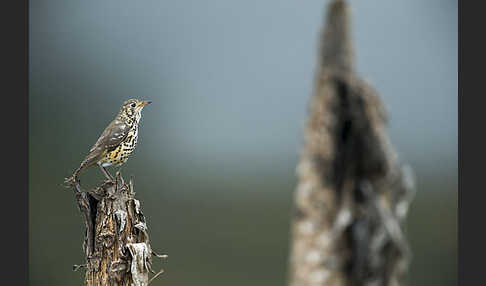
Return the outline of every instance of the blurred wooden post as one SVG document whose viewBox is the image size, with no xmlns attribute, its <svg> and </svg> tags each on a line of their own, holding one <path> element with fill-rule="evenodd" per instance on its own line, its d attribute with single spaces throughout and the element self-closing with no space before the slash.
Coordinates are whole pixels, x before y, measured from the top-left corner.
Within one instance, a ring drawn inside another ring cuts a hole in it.
<svg viewBox="0 0 486 286">
<path fill-rule="evenodd" d="M 134 197 L 133 180 L 127 185 L 118 171 L 114 182 L 105 181 L 94 190 L 86 191 L 81 190 L 79 184 L 75 185 L 75 194 L 79 208 L 83 215 L 86 231 L 84 246 L 86 265 L 74 265 L 74 271 L 81 267 L 86 268 L 85 283 L 89 286 L 112 285 L 135 286 L 146 286 L 149 282 L 149 270 L 153 273 L 152 268 L 152 255 L 166 259 L 166 255 L 158 255 L 153 252 L 150 245 L 145 217 L 142 212 L 140 202 Z M 162 273 L 161 269 L 152 279 Z"/>
<path fill-rule="evenodd" d="M 289 286 L 319 286 L 372 285 L 377 286 L 402 285 L 410 257 L 410 252 L 401 225 L 406 216 L 409 204 L 413 196 L 413 179 L 409 168 L 401 165 L 389 142 L 386 132 L 386 115 L 376 91 L 356 75 L 354 69 L 354 58 L 350 28 L 350 13 L 347 0 L 335 0 L 328 4 L 326 24 L 321 37 L 320 58 L 316 75 L 314 94 L 309 105 L 309 116 L 304 135 L 304 144 L 297 170 L 298 184 L 295 193 L 295 203 L 292 221 L 292 236 L 289 271 Z"/>
</svg>

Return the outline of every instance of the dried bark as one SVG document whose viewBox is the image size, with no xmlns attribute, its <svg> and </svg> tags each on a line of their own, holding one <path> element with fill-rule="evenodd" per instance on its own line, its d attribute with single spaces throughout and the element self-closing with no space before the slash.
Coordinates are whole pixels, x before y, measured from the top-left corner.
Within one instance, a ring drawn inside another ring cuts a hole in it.
<svg viewBox="0 0 486 286">
<path fill-rule="evenodd" d="M 380 286 L 403 285 L 410 256 L 410 251 L 404 234 L 402 225 L 414 193 L 413 179 L 410 169 L 400 162 L 389 141 L 386 131 L 386 114 L 376 91 L 354 73 L 354 58 L 350 33 L 349 7 L 345 0 L 337 0 L 330 3 L 328 7 L 327 22 L 321 38 L 321 49 L 314 93 L 310 103 L 309 118 L 305 130 L 303 151 L 297 168 L 298 182 L 295 194 L 289 273 L 291 286 L 307 286 L 314 285 L 325 286 L 372 285 Z"/>
<path fill-rule="evenodd" d="M 159 255 L 152 251 L 147 230 L 146 220 L 141 209 L 140 202 L 134 197 L 133 180 L 126 184 L 118 171 L 114 182 L 107 180 L 95 189 L 87 191 L 82 190 L 79 184 L 74 185 L 75 195 L 80 211 L 82 212 L 86 229 L 86 233 L 83 247 L 87 264 L 79 266 L 75 264 L 74 271 L 81 267 L 86 267 L 85 281 L 88 286 L 110 285 L 131 286 L 146 286 L 149 282 L 149 271 L 155 273 L 152 269 L 152 255 L 163 258 L 167 255 Z M 162 270 L 151 279 L 161 274 Z"/>
</svg>

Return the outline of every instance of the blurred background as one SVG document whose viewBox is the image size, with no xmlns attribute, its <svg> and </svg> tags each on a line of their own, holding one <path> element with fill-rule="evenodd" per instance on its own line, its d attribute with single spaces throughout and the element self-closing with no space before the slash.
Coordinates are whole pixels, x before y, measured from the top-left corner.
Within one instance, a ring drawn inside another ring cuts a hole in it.
<svg viewBox="0 0 486 286">
<path fill-rule="evenodd" d="M 84 271 L 72 272 L 72 265 L 85 263 L 82 248 L 84 225 L 72 193 L 61 188 L 63 178 L 72 174 L 105 127 L 115 116 L 124 100 L 131 98 L 149 99 L 154 101 L 144 110 L 138 146 L 134 154 L 122 168 L 124 177 L 134 176 L 136 192 L 148 221 L 152 247 L 158 252 L 169 254 L 168 262 L 155 261 L 155 267 L 167 270 L 151 285 L 285 285 L 293 190 L 296 185 L 295 167 L 298 162 L 308 103 L 312 93 L 319 31 L 324 21 L 326 0 L 247 1 L 210 0 L 84 1 L 44 0 L 30 2 L 30 91 L 29 194 L 30 218 L 29 273 L 30 285 L 82 285 Z M 409 285 L 457 285 L 457 2 L 452 0 L 354 1 L 350 2 L 353 10 L 353 31 L 359 73 L 378 89 L 390 115 L 389 134 L 402 159 L 413 167 L 417 177 L 418 192 L 411 206 L 408 222 L 408 235 L 414 254 L 409 277 Z M 95 186 L 103 177 L 99 170 L 91 169 L 82 176 L 84 186 Z"/>
</svg>

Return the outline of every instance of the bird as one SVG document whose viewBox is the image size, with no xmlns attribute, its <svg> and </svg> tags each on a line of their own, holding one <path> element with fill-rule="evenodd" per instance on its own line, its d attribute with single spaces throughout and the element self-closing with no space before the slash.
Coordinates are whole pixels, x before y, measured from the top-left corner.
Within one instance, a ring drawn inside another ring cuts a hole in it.
<svg viewBox="0 0 486 286">
<path fill-rule="evenodd" d="M 91 148 L 79 167 L 75 171 L 71 177 L 65 179 L 65 183 L 70 184 L 79 184 L 79 176 L 81 172 L 93 166 L 98 165 L 101 170 L 110 181 L 113 181 L 113 178 L 105 167 L 113 166 L 118 167 L 125 163 L 136 147 L 138 138 L 138 132 L 142 109 L 152 101 L 144 101 L 137 99 L 129 99 L 124 102 L 119 112 L 114 119 L 105 129 Z"/>
</svg>

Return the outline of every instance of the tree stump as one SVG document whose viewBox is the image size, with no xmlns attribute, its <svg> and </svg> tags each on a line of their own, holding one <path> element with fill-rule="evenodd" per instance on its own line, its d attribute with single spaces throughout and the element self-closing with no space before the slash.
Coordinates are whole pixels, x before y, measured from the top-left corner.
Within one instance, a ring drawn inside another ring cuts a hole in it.
<svg viewBox="0 0 486 286">
<path fill-rule="evenodd" d="M 118 171 L 114 181 L 104 180 L 100 186 L 92 190 L 86 191 L 81 190 L 79 183 L 75 184 L 74 188 L 78 206 L 83 215 L 86 231 L 83 247 L 85 255 L 86 264 L 80 266 L 74 265 L 74 271 L 81 267 L 86 267 L 85 283 L 89 286 L 111 285 L 115 286 L 146 286 L 150 281 L 163 272 L 162 270 L 149 280 L 149 272 L 155 273 L 152 269 L 152 255 L 165 259 L 167 255 L 159 255 L 153 252 L 150 244 L 146 220 L 142 212 L 140 202 L 136 199 L 133 189 L 133 179 L 131 178 L 129 184 L 126 184 Z"/>
<path fill-rule="evenodd" d="M 296 189 L 292 231 L 292 239 L 289 270 L 290 286 L 397 286 L 402 285 L 410 257 L 410 252 L 402 225 L 414 193 L 413 178 L 409 168 L 399 162 L 386 133 L 386 114 L 377 92 L 354 73 L 354 56 L 351 43 L 349 9 L 345 0 L 336 0 L 329 3 L 326 26 L 321 37 L 321 50 L 314 94 L 310 103 L 309 117 L 305 131 L 303 152 L 297 169 L 298 185 Z"/>
</svg>

